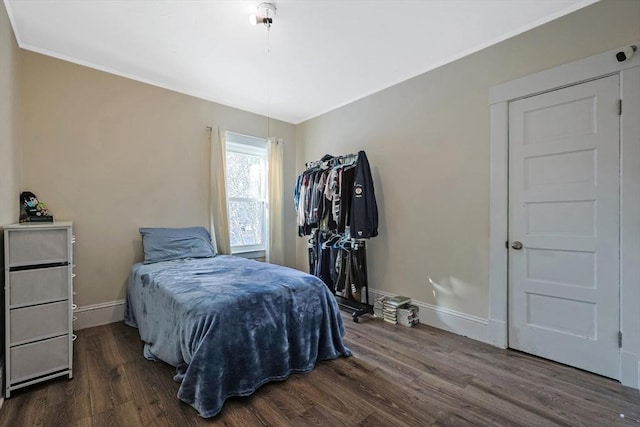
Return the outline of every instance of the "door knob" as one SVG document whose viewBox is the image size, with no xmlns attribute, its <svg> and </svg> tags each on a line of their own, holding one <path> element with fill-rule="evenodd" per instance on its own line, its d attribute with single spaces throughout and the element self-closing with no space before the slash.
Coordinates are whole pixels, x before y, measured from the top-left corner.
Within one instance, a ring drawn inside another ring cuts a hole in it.
<svg viewBox="0 0 640 427">
<path fill-rule="evenodd" d="M 514 241 L 512 244 L 512 248 L 516 250 L 518 250 L 522 249 L 523 245 L 520 241 Z"/>
</svg>

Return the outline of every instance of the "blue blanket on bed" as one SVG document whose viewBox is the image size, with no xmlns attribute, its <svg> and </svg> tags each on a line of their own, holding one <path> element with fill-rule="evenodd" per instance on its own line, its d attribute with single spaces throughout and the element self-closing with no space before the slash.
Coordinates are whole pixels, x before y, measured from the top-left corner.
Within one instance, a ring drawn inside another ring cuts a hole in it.
<svg viewBox="0 0 640 427">
<path fill-rule="evenodd" d="M 177 260 L 145 265 L 135 264 L 129 277 L 125 323 L 138 329 L 144 344 L 144 357 L 154 360 L 159 359 L 177 368 L 175 380 L 181 382 L 177 398 L 191 405 L 204 417 L 212 417 L 220 412 L 226 397 L 250 395 L 265 382 L 286 379 L 291 373 L 311 371 L 317 361 L 351 355 L 350 350 L 343 345 L 344 328 L 336 301 L 322 280 L 296 270 L 237 257 L 219 255 L 213 258 Z"/>
</svg>

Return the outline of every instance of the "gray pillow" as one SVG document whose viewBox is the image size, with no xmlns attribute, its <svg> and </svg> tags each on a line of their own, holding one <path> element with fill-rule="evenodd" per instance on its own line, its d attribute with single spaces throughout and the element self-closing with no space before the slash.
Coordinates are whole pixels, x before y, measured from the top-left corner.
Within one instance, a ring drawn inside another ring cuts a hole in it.
<svg viewBox="0 0 640 427">
<path fill-rule="evenodd" d="M 203 227 L 171 228 L 156 228 L 147 227 L 139 229 L 142 239 L 144 254 L 144 264 L 149 264 L 164 261 L 188 258 L 201 258 L 212 257 L 216 255 L 216 251 L 212 244 L 209 232 Z"/>
</svg>

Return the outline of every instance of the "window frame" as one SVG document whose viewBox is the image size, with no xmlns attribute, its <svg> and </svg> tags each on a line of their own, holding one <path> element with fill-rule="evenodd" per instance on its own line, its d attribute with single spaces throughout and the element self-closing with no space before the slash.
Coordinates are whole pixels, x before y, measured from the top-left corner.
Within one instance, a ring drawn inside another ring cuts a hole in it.
<svg viewBox="0 0 640 427">
<path fill-rule="evenodd" d="M 225 187 L 227 191 L 227 211 L 230 216 L 230 203 L 234 201 L 247 202 L 257 202 L 262 204 L 262 244 L 231 246 L 231 254 L 252 258 L 264 258 L 267 252 L 269 239 L 268 220 L 268 152 L 267 139 L 245 135 L 229 131 L 225 131 L 225 135 L 226 144 L 225 151 Z M 264 163 L 264 173 L 261 191 L 262 198 L 230 197 L 229 194 L 228 170 L 226 164 L 226 159 L 227 153 L 237 153 L 259 157 Z M 231 228 L 231 223 L 229 221 L 229 227 Z M 229 233 L 231 234 L 231 229 L 229 229 Z"/>
</svg>

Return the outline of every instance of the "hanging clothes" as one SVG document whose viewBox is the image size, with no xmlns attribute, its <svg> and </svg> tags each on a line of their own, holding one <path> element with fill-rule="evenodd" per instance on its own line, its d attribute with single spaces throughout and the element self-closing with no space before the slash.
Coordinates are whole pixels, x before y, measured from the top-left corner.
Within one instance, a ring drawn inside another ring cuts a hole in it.
<svg viewBox="0 0 640 427">
<path fill-rule="evenodd" d="M 309 272 L 323 281 L 335 295 L 349 302 L 348 306 L 358 309 L 358 313 L 373 312 L 369 304 L 366 261 L 366 247 L 364 240 L 378 235 L 378 213 L 373 181 L 368 159 L 364 151 L 359 151 L 357 155 L 337 156 L 325 155 L 321 160 L 309 163 L 306 170 L 297 177 L 293 195 L 299 236 L 311 236 L 308 249 L 309 255 Z"/>
<path fill-rule="evenodd" d="M 294 200 L 299 236 L 311 235 L 314 229 L 318 228 L 340 233 L 348 233 L 355 238 L 368 238 L 378 236 L 378 213 L 373 181 L 368 160 L 364 151 L 360 151 L 357 155 L 352 155 L 333 158 L 323 157 L 324 161 L 316 162 L 298 177 L 294 189 Z"/>
<path fill-rule="evenodd" d="M 358 243 L 339 234 L 319 230 L 315 230 L 309 245 L 309 269 L 310 273 L 320 278 L 335 295 L 360 303 L 362 296 L 362 289 L 367 286 L 366 263 L 366 248 L 363 242 Z"/>
<path fill-rule="evenodd" d="M 350 227 L 350 235 L 355 238 L 370 238 L 378 235 L 378 212 L 374 189 L 373 181 L 368 160 L 364 151 L 359 151 L 356 164 L 355 177 L 353 183 L 353 194 L 351 206 Z"/>
</svg>

